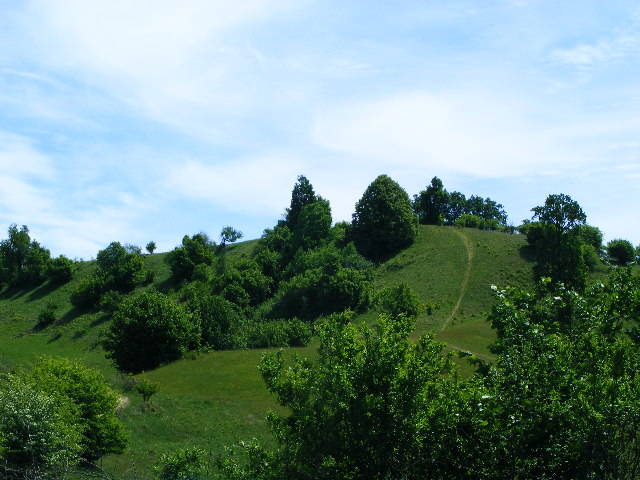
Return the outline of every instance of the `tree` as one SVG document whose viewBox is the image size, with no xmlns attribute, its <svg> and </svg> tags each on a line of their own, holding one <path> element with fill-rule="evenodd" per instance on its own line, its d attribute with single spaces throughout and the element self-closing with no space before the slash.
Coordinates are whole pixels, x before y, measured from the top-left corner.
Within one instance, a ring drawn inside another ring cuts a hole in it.
<svg viewBox="0 0 640 480">
<path fill-rule="evenodd" d="M 449 213 L 449 195 L 444 188 L 441 180 L 437 177 L 433 177 L 430 184 L 425 190 L 414 196 L 414 209 L 419 218 L 420 224 L 442 224 Z"/>
<path fill-rule="evenodd" d="M 584 289 L 587 269 L 584 259 L 580 229 L 586 222 L 586 216 L 576 201 L 572 200 L 570 196 L 563 194 L 548 195 L 544 205 L 532 208 L 533 222 L 527 225 L 527 237 L 529 244 L 535 249 L 537 264 L 534 271 L 538 277 L 549 277 L 556 283 L 563 283 L 567 286 L 579 290 Z"/>
<path fill-rule="evenodd" d="M 180 305 L 164 294 L 157 292 L 147 292 L 124 301 L 114 315 L 104 343 L 109 358 L 113 359 L 120 369 L 134 373 L 154 368 L 164 363 L 178 359 L 190 348 L 197 344 L 199 334 L 190 314 Z"/>
<path fill-rule="evenodd" d="M 137 283 L 140 283 L 144 278 L 144 261 L 139 247 L 131 245 L 124 246 L 118 242 L 112 242 L 104 249 L 98 252 L 97 257 L 97 276 L 105 279 L 105 290 L 113 289 L 125 293 L 134 289 Z"/>
<path fill-rule="evenodd" d="M 634 261 L 635 257 L 635 251 L 633 245 L 629 241 L 622 239 L 614 239 L 607 243 L 607 253 L 614 263 L 621 265 L 626 265 Z"/>
<path fill-rule="evenodd" d="M 603 235 L 601 230 L 597 227 L 585 224 L 578 227 L 578 232 L 583 242 L 588 245 L 592 246 L 596 253 L 598 254 L 602 251 L 603 245 Z"/>
<path fill-rule="evenodd" d="M 553 226 L 559 234 L 566 234 L 575 228 L 585 224 L 586 220 L 586 216 L 577 202 L 573 200 L 569 195 L 563 194 L 551 194 L 546 199 L 544 205 L 533 208 L 533 220 L 537 220 L 544 224 Z"/>
<path fill-rule="evenodd" d="M 149 241 L 145 247 L 148 253 L 151 254 L 155 251 L 157 247 L 155 242 L 153 241 Z"/>
<path fill-rule="evenodd" d="M 0 241 L 0 283 L 18 287 L 36 285 L 43 282 L 47 276 L 49 264 L 51 260 L 49 250 L 43 248 L 37 241 L 30 239 L 28 226 L 23 225 L 19 231 L 15 223 L 8 228 L 8 239 Z"/>
<path fill-rule="evenodd" d="M 376 261 L 380 261 L 409 246 L 413 243 L 417 235 L 417 218 L 413 213 L 410 200 L 405 190 L 389 177 L 385 175 L 380 175 L 369 186 L 362 197 L 356 204 L 352 220 L 352 235 L 357 248 L 366 257 Z"/>
<path fill-rule="evenodd" d="M 186 235 L 183 237 L 181 246 L 176 248 L 167 254 L 165 261 L 169 264 L 175 281 L 190 280 L 192 276 L 195 266 L 202 264 L 209 265 L 213 264 L 215 257 L 215 243 L 209 239 L 205 233 L 198 233 L 190 237 Z"/>
<path fill-rule="evenodd" d="M 230 226 L 226 226 L 221 230 L 220 237 L 220 244 L 222 248 L 228 243 L 233 243 L 241 239 L 243 236 L 242 232 L 239 231 Z"/>
<path fill-rule="evenodd" d="M 290 206 L 286 211 L 285 220 L 286 224 L 291 230 L 295 230 L 298 220 L 299 215 L 303 207 L 308 204 L 317 201 L 318 199 L 310 182 L 305 176 L 300 175 L 293 187 Z"/>
<path fill-rule="evenodd" d="M 73 275 L 74 262 L 65 256 L 61 255 L 50 261 L 48 269 L 48 275 L 52 283 L 58 284 L 62 284 L 70 281 Z"/>
<path fill-rule="evenodd" d="M 306 249 L 317 248 L 323 241 L 327 240 L 330 234 L 332 221 L 331 210 L 328 200 L 321 199 L 304 205 L 300 211 L 293 235 L 294 251 L 299 248 Z"/>
<path fill-rule="evenodd" d="M 137 392 L 141 394 L 144 404 L 148 405 L 152 396 L 156 394 L 159 388 L 158 384 L 149 380 L 145 378 L 141 378 L 138 382 L 135 387 Z"/>
<path fill-rule="evenodd" d="M 62 395 L 70 400 L 77 409 L 77 417 L 74 423 L 79 426 L 82 433 L 80 454 L 84 459 L 95 460 L 107 454 L 116 453 L 122 453 L 127 444 L 127 440 L 123 424 L 118 419 L 115 414 L 118 401 L 118 394 L 108 386 L 103 376 L 97 371 L 87 367 L 76 361 L 58 358 L 46 358 L 39 361 L 34 367 L 29 376 L 40 389 L 52 395 Z"/>
</svg>

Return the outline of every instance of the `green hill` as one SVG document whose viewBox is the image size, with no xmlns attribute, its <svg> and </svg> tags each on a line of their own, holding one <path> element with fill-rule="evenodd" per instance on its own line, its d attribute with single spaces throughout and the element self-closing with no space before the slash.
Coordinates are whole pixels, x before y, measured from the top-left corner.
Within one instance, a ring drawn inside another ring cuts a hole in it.
<svg viewBox="0 0 640 480">
<path fill-rule="evenodd" d="M 276 408 L 276 404 L 264 387 L 256 367 L 264 350 L 222 351 L 189 355 L 182 360 L 142 374 L 160 385 L 159 393 L 153 397 L 151 409 L 144 409 L 138 394 L 129 390 L 130 380 L 118 372 L 105 357 L 100 342 L 110 319 L 106 313 L 83 313 L 73 308 L 68 297 L 79 281 L 96 267 L 92 261 L 81 265 L 74 279 L 62 287 L 54 288 L 46 284 L 28 291 L 5 291 L 0 297 L 0 368 L 4 370 L 28 365 L 43 354 L 75 358 L 102 371 L 111 384 L 122 393 L 120 415 L 130 433 L 130 446 L 126 454 L 106 457 L 103 461 L 104 469 L 126 478 L 150 478 L 150 467 L 161 453 L 180 447 L 197 444 L 216 453 L 225 445 L 241 439 L 266 436 L 264 417 L 268 409 Z M 376 287 L 389 286 L 401 281 L 408 283 L 433 309 L 431 316 L 424 312 L 417 320 L 415 336 L 431 330 L 454 350 L 470 351 L 482 358 L 491 358 L 487 348 L 494 337 L 485 318 L 492 305 L 491 284 L 531 285 L 532 264 L 526 257 L 524 236 L 451 227 L 421 226 L 416 243 L 376 269 Z M 145 256 L 146 267 L 156 272 L 153 286 L 163 291 L 172 287 L 163 254 Z M 50 302 L 58 306 L 58 322 L 46 328 L 37 330 L 37 316 Z M 228 247 L 228 261 L 250 252 L 257 242 L 249 241 Z M 314 356 L 314 344 L 309 347 L 289 350 L 293 354 Z M 375 322 L 376 311 L 357 316 L 356 321 Z M 459 360 L 463 370 L 470 371 L 466 362 Z"/>
</svg>

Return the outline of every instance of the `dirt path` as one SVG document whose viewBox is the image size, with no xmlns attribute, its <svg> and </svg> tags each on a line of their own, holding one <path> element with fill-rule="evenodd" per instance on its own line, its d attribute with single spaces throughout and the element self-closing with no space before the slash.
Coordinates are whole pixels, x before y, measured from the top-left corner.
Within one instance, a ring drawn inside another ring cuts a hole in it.
<svg viewBox="0 0 640 480">
<path fill-rule="evenodd" d="M 463 280 L 461 284 L 460 293 L 456 303 L 450 314 L 442 325 L 439 331 L 444 331 L 451 322 L 457 312 L 466 293 L 470 276 L 475 254 L 475 250 L 469 238 L 460 230 L 456 228 L 454 231 L 462 240 L 467 253 L 467 264 L 464 275 Z"/>
</svg>

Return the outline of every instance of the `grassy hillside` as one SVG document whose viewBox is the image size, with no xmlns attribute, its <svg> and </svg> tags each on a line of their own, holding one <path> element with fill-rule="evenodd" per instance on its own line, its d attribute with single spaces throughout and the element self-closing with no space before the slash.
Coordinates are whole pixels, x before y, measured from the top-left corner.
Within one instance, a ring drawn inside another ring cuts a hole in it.
<svg viewBox="0 0 640 480">
<path fill-rule="evenodd" d="M 5 292 L 0 296 L 0 368 L 5 370 L 30 363 L 43 354 L 76 358 L 102 371 L 112 384 L 122 392 L 120 415 L 130 433 L 130 447 L 124 455 L 105 457 L 103 468 L 125 478 L 149 478 L 150 466 L 161 453 L 183 446 L 198 444 L 216 453 L 225 445 L 237 440 L 266 436 L 265 412 L 277 406 L 263 385 L 256 367 L 263 350 L 225 351 L 190 355 L 185 359 L 143 374 L 160 385 L 160 392 L 152 399 L 153 409 L 144 409 L 138 394 L 127 390 L 127 378 L 119 374 L 105 357 L 99 342 L 110 318 L 102 313 L 80 313 L 69 304 L 69 295 L 83 276 L 88 275 L 95 266 L 88 262 L 82 264 L 73 281 L 55 290 L 46 284 L 33 290 Z M 382 287 L 405 281 L 426 301 L 436 306 L 432 315 L 423 314 L 417 321 L 415 335 L 431 330 L 454 349 L 472 351 L 482 357 L 488 356 L 487 346 L 494 336 L 485 319 L 492 303 L 490 284 L 530 284 L 532 264 L 523 255 L 524 237 L 516 235 L 448 227 L 422 226 L 416 244 L 380 266 L 376 273 L 376 287 Z M 168 268 L 164 262 L 164 253 L 144 257 L 148 268 L 156 272 L 154 286 L 165 290 L 171 288 Z M 59 306 L 59 322 L 42 330 L 35 329 L 38 314 L 51 301 Z M 251 251 L 256 242 L 245 242 L 228 248 L 228 260 Z M 290 350 L 291 354 L 312 356 L 315 350 L 311 347 Z M 376 312 L 372 311 L 358 317 L 357 321 L 375 322 Z"/>
</svg>

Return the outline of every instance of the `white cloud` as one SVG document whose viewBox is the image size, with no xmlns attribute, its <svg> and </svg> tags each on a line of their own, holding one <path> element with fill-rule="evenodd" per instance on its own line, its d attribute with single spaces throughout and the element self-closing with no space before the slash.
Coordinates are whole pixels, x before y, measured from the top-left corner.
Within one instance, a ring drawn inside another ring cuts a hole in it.
<svg viewBox="0 0 640 480">
<path fill-rule="evenodd" d="M 257 77 L 245 74 L 264 60 L 247 40 L 227 39 L 240 29 L 276 16 L 292 4 L 289 0 L 252 0 L 237 2 L 194 0 L 179 2 L 167 0 L 116 1 L 48 0 L 34 0 L 24 18 L 23 28 L 34 41 L 34 54 L 56 71 L 67 71 L 88 84 L 99 86 L 112 95 L 129 104 L 130 108 L 158 121 L 179 127 L 184 131 L 213 140 L 221 140 L 221 129 L 210 121 L 223 110 L 226 115 L 235 115 L 250 108 L 260 97 L 256 97 L 254 85 Z"/>
<path fill-rule="evenodd" d="M 572 157 L 547 130 L 526 119 L 529 113 L 520 104 L 480 92 L 475 95 L 463 92 L 454 92 L 434 94 L 419 91 L 400 94 L 372 101 L 334 106 L 318 115 L 312 134 L 314 142 L 323 148 L 348 155 L 365 163 L 376 162 L 381 166 L 396 167 L 400 166 L 429 168 L 435 171 L 467 174 L 482 177 L 501 177 L 556 172 L 570 166 Z"/>
<path fill-rule="evenodd" d="M 0 131 L 0 174 L 10 174 L 13 178 L 25 176 L 43 178 L 51 178 L 54 173 L 52 162 L 48 157 L 42 154 L 33 147 L 30 140 L 22 136 L 6 132 Z"/>
</svg>

